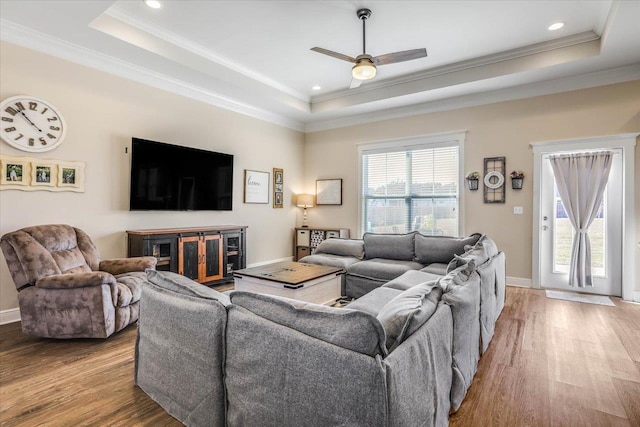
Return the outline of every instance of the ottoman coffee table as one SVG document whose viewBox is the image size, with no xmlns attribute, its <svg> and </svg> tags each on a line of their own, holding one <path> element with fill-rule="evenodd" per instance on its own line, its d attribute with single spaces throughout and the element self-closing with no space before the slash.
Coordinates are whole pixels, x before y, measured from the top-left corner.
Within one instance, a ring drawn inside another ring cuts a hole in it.
<svg viewBox="0 0 640 427">
<path fill-rule="evenodd" d="M 331 304 L 341 297 L 341 281 L 344 270 L 340 268 L 288 261 L 234 271 L 234 278 L 235 290 L 280 296 L 303 301 L 321 304 Z"/>
</svg>

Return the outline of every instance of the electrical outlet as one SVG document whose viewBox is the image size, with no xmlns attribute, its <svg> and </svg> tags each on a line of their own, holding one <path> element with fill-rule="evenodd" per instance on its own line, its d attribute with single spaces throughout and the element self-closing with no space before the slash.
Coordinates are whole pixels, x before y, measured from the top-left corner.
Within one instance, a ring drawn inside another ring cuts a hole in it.
<svg viewBox="0 0 640 427">
<path fill-rule="evenodd" d="M 514 206 L 513 210 L 513 214 L 518 215 L 522 215 L 523 213 L 523 207 L 521 206 Z"/>
</svg>

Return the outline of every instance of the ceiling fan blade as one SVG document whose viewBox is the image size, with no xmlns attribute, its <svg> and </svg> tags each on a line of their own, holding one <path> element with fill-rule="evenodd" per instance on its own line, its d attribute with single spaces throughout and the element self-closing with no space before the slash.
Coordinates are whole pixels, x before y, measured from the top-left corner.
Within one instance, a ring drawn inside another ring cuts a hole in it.
<svg viewBox="0 0 640 427">
<path fill-rule="evenodd" d="M 310 49 L 316 52 L 330 56 L 337 59 L 343 60 L 349 62 L 354 63 L 356 62 L 355 58 L 349 56 L 325 49 L 318 47 L 314 47 Z"/>
<path fill-rule="evenodd" d="M 407 61 L 428 56 L 425 48 L 420 49 L 416 49 L 380 55 L 374 58 L 374 65 L 384 65 Z"/>
<path fill-rule="evenodd" d="M 360 87 L 362 80 L 357 79 L 353 78 L 352 77 L 351 83 L 349 88 L 352 89 Z"/>
</svg>

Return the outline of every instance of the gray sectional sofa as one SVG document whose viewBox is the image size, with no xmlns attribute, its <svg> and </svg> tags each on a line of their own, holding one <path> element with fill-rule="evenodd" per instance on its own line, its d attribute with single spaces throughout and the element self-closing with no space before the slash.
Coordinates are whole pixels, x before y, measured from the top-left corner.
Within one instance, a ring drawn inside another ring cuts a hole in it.
<svg viewBox="0 0 640 427">
<path fill-rule="evenodd" d="M 282 298 L 243 292 L 222 294 L 172 273 L 148 271 L 148 282 L 143 290 L 136 348 L 135 383 L 178 420 L 189 426 L 334 426 L 447 426 L 449 413 L 458 409 L 475 373 L 482 349 L 491 337 L 482 331 L 492 331 L 504 301 L 504 290 L 497 290 L 497 276 L 504 276 L 504 256 L 489 239 L 483 237 L 449 264 L 450 271 L 443 276 L 412 269 L 368 293 L 344 308 L 329 307 Z M 489 292 L 489 276 L 493 277 L 492 303 L 483 309 L 482 302 Z"/>
<path fill-rule="evenodd" d="M 458 238 L 439 236 L 426 236 L 416 232 L 404 234 L 383 234 L 365 233 L 362 240 L 338 239 L 327 239 L 318 246 L 313 254 L 300 259 L 300 262 L 341 267 L 346 270 L 343 283 L 343 296 L 357 298 L 400 276 L 407 271 L 421 271 L 442 276 L 446 274 L 449 263 L 458 255 L 462 255 L 468 247 L 472 246 L 480 239 L 481 234 L 476 233 L 464 238 Z"/>
</svg>

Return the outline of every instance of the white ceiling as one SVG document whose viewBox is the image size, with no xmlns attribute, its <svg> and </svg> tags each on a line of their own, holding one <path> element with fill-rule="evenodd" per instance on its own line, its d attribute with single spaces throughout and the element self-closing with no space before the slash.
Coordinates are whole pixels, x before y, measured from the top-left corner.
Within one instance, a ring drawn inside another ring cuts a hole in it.
<svg viewBox="0 0 640 427">
<path fill-rule="evenodd" d="M 640 78 L 640 1 L 233 1 L 164 1 L 161 10 L 150 9 L 141 1 L 11 1 L 0 1 L 0 38 L 12 42 L 297 129 L 315 130 L 400 116 L 568 90 Z M 381 66 L 375 79 L 364 82 L 360 88 L 349 90 L 351 64 L 310 51 L 314 45 L 356 57 L 362 51 L 361 24 L 354 12 L 361 7 L 369 7 L 373 13 L 367 24 L 367 53 L 374 55 L 425 47 L 429 57 L 403 63 Z M 567 23 L 561 30 L 550 32 L 546 27 L 559 20 Z M 319 92 L 311 89 L 315 85 L 323 87 Z"/>
</svg>

